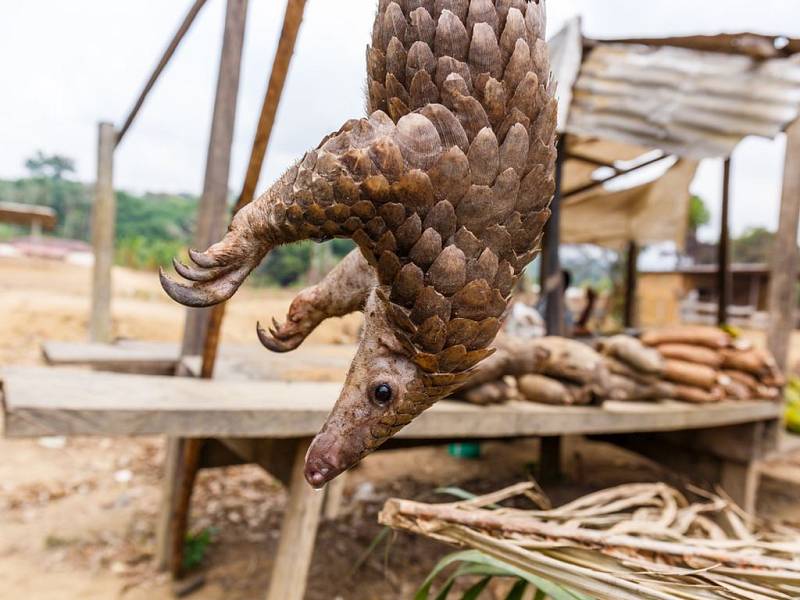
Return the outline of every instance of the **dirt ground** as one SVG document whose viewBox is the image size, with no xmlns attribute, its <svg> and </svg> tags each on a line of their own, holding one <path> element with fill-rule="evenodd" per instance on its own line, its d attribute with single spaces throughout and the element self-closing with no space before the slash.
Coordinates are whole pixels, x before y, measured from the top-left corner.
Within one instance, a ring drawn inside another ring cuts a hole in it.
<svg viewBox="0 0 800 600">
<path fill-rule="evenodd" d="M 0 440 L 0 600 L 87 600 L 100 599 L 161 600 L 174 597 L 173 584 L 152 566 L 164 439 L 45 438 L 36 440 Z M 411 598 L 419 583 L 449 548 L 404 534 L 394 535 L 369 553 L 367 549 L 381 532 L 375 517 L 384 500 L 392 496 L 445 501 L 436 488 L 453 485 L 475 492 L 491 491 L 529 477 L 538 457 L 538 442 L 484 443 L 480 460 L 452 458 L 444 447 L 378 453 L 367 458 L 348 478 L 342 517 L 322 524 L 317 542 L 307 599 L 375 600 Z M 264 597 L 286 498 L 281 486 L 256 467 L 247 466 L 201 472 L 192 505 L 191 532 L 210 536 L 193 576 L 204 584 L 190 596 L 199 600 L 246 600 Z M 40 363 L 40 344 L 46 340 L 85 340 L 88 309 L 89 269 L 54 262 L 0 258 L 0 365 Z M 119 337 L 177 342 L 183 325 L 183 310 L 162 295 L 154 273 L 115 270 L 114 330 Z M 659 467 L 610 446 L 580 441 L 572 454 L 565 482 L 544 489 L 556 505 L 598 488 L 633 481 L 673 480 Z M 244 289 L 228 306 L 223 342 L 253 343 L 255 321 L 282 315 L 292 298 L 291 292 Z M 761 498 L 761 509 L 768 516 L 800 519 L 797 490 L 768 483 Z M 323 324 L 308 343 L 353 342 L 360 320 L 355 316 Z"/>
</svg>

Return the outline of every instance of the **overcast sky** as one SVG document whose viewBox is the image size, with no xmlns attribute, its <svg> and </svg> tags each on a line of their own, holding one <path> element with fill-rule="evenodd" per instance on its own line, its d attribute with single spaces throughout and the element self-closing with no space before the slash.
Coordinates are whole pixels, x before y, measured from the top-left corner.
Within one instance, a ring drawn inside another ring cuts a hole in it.
<svg viewBox="0 0 800 600">
<path fill-rule="evenodd" d="M 76 158 L 79 178 L 90 182 L 94 177 L 97 121 L 108 120 L 120 125 L 160 53 L 187 9 L 191 0 L 0 0 L 0 75 L 4 84 L 0 96 L 0 179 L 24 176 L 24 160 L 38 149 Z M 224 15 L 224 0 L 209 0 L 118 151 L 115 164 L 115 186 L 125 189 L 198 193 L 201 189 Z M 304 21 L 259 188 L 264 189 L 290 162 L 348 119 L 363 114 L 364 48 L 369 39 L 375 0 L 308 0 Z M 593 37 L 646 36 L 751 31 L 800 37 L 800 2 L 790 0 L 605 0 L 549 0 L 551 33 L 569 16 L 582 14 L 585 33 Z M 239 189 L 283 17 L 284 0 L 250 0 L 230 187 Z M 784 141 L 748 140 L 736 150 L 732 218 L 736 233 L 752 226 L 776 227 L 781 181 Z M 710 203 L 716 222 L 704 232 L 705 238 L 715 238 L 721 183 L 721 164 L 709 160 L 702 165 L 693 189 Z"/>
</svg>

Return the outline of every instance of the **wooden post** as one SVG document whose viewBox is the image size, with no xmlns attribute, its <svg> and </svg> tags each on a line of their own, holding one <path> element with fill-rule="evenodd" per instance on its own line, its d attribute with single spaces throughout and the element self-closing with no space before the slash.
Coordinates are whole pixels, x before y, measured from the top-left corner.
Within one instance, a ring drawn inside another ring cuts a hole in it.
<svg viewBox="0 0 800 600">
<path fill-rule="evenodd" d="M 228 186 L 232 143 L 233 139 L 247 7 L 247 0 L 228 0 L 217 87 L 207 159 L 203 192 L 201 197 L 196 225 L 194 243 L 196 248 L 204 250 L 222 237 L 228 222 L 227 215 Z M 210 309 L 191 309 L 187 310 L 182 354 L 187 355 L 199 355 L 202 351 L 209 319 Z"/>
<path fill-rule="evenodd" d="M 563 165 L 565 154 L 565 136 L 559 138 L 555 177 L 556 183 L 555 195 L 551 203 L 551 215 L 545 227 L 544 238 L 544 246 L 542 257 L 541 293 L 545 299 L 545 311 L 544 318 L 548 335 L 564 335 L 564 299 L 563 280 L 559 257 L 560 235 L 560 209 Z"/>
<path fill-rule="evenodd" d="M 287 509 L 283 522 L 280 539 L 271 576 L 267 600 L 303 600 L 307 577 L 311 562 L 319 522 L 325 495 L 322 490 L 315 490 L 309 486 L 304 477 L 305 454 L 310 443 L 310 438 L 299 445 L 294 460 Z"/>
<path fill-rule="evenodd" d="M 562 436 L 549 436 L 540 438 L 540 452 L 537 477 L 538 482 L 543 485 L 555 483 L 561 480 L 563 476 L 562 467 Z"/>
<path fill-rule="evenodd" d="M 727 158 L 724 163 L 721 226 L 718 249 L 718 312 L 717 323 L 721 326 L 727 323 L 728 315 L 728 310 L 731 300 L 730 250 L 729 210 L 730 206 L 731 159 Z"/>
<path fill-rule="evenodd" d="M 290 65 L 300 27 L 302 22 L 306 0 L 288 0 L 281 35 L 279 40 L 267 89 L 262 106 L 251 151 L 249 162 L 241 192 L 233 211 L 234 214 L 253 200 L 258 181 L 265 158 L 269 141 Z M 212 308 L 203 350 L 202 371 L 204 378 L 212 376 L 218 348 L 221 328 L 224 317 L 226 303 L 222 303 Z"/>
<path fill-rule="evenodd" d="M 204 249 L 221 237 L 227 222 L 228 183 L 240 70 L 248 0 L 228 0 L 218 77 L 218 81 L 207 160 L 203 194 L 201 198 L 195 234 L 195 246 Z M 179 575 L 193 482 L 198 468 L 197 455 L 201 441 L 196 440 L 170 440 L 166 459 L 161 511 L 163 516 L 159 523 L 160 529 L 157 534 L 160 546 L 157 550 L 161 566 L 169 566 L 174 576 Z M 182 349 L 182 356 L 202 354 L 211 309 L 188 309 Z"/>
<path fill-rule="evenodd" d="M 632 328 L 636 326 L 636 304 L 638 281 L 638 272 L 637 267 L 639 251 L 638 244 L 632 240 L 628 244 L 627 255 L 626 282 L 624 312 L 624 327 L 628 328 Z"/>
<path fill-rule="evenodd" d="M 781 369 L 785 370 L 788 365 L 790 343 L 795 324 L 797 303 L 796 284 L 798 276 L 798 258 L 797 243 L 798 227 L 800 223 L 800 120 L 793 123 L 787 131 L 786 148 L 782 197 L 778 230 L 773 249 L 769 285 L 769 303 L 768 347 L 775 357 Z"/>
<path fill-rule="evenodd" d="M 89 331 L 91 341 L 105 343 L 112 341 L 111 305 L 112 281 L 112 271 L 114 250 L 116 203 L 113 187 L 113 156 L 116 143 L 116 132 L 112 123 L 103 122 L 99 123 L 97 175 L 92 214 L 92 241 L 94 257 L 91 308 Z"/>
</svg>

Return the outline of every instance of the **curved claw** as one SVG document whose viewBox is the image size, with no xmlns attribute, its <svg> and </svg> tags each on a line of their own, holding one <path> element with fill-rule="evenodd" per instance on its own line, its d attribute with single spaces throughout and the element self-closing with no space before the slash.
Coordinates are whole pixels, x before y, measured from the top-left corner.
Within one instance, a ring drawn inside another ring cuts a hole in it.
<svg viewBox="0 0 800 600">
<path fill-rule="evenodd" d="M 245 267 L 232 272 L 227 273 L 222 277 L 207 282 L 197 283 L 189 286 L 177 283 L 169 278 L 160 267 L 159 276 L 162 287 L 169 296 L 177 302 L 189 307 L 199 308 L 213 306 L 229 299 L 235 292 L 249 273 L 250 269 Z"/>
<path fill-rule="evenodd" d="M 175 258 L 173 258 L 173 265 L 176 271 L 180 275 L 186 279 L 197 282 L 207 282 L 218 278 L 222 275 L 231 270 L 232 267 L 219 267 L 207 268 L 203 267 L 197 268 L 184 264 Z"/>
<path fill-rule="evenodd" d="M 257 324 L 257 333 L 259 340 L 263 346 L 272 351 L 278 353 L 284 353 L 295 349 L 300 346 L 305 337 L 303 334 L 299 333 L 288 336 L 281 340 L 277 331 L 271 329 L 269 333 L 264 330 L 258 322 Z"/>
<path fill-rule="evenodd" d="M 217 259 L 211 257 L 204 253 L 189 248 L 188 252 L 190 259 L 199 266 L 205 268 L 212 268 L 221 266 L 221 262 Z"/>
</svg>

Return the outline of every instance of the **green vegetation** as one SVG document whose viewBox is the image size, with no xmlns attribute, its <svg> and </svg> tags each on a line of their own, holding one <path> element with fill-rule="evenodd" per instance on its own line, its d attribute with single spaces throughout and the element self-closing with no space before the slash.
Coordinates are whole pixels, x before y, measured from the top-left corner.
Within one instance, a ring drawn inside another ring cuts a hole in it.
<svg viewBox="0 0 800 600">
<path fill-rule="evenodd" d="M 547 598 L 554 600 L 592 600 L 591 598 L 532 574 L 522 569 L 489 556 L 477 550 L 467 550 L 448 555 L 440 561 L 415 595 L 415 600 L 446 600 L 450 598 L 457 598 L 461 600 L 477 600 L 493 578 L 509 579 L 514 582 L 509 592 L 505 595 L 504 600 L 521 600 L 528 589 L 535 589 L 535 600 L 543 600 Z M 434 596 L 432 589 L 435 581 L 444 570 L 455 564 L 460 565 L 444 582 Z M 453 593 L 457 581 L 463 577 L 474 583 L 465 591 L 457 594 Z"/>
<path fill-rule="evenodd" d="M 187 194 L 167 194 L 147 193 L 139 195 L 124 191 L 117 191 L 116 248 L 116 263 L 124 266 L 140 269 L 155 269 L 161 266 L 168 266 L 174 256 L 180 256 L 191 243 L 198 202 L 198 197 Z M 56 211 L 58 223 L 53 235 L 60 238 L 90 241 L 92 186 L 68 179 L 68 175 L 76 171 L 73 159 L 57 155 L 47 155 L 39 152 L 25 162 L 29 177 L 11 181 L 0 180 L 0 201 L 52 207 Z M 274 250 L 255 273 L 254 281 L 264 284 L 286 286 L 300 284 L 309 271 L 312 260 L 312 242 L 305 242 Z M 348 240 L 334 240 L 326 243 L 321 256 L 331 258 L 324 264 L 323 273 L 355 246 Z M 28 234 L 24 227 L 0 224 L 0 241 Z"/>
<path fill-rule="evenodd" d="M 182 565 L 185 570 L 190 571 L 200 566 L 204 559 L 216 533 L 213 528 L 207 528 L 197 533 L 191 533 L 187 534 L 184 544 L 183 563 Z"/>
<path fill-rule="evenodd" d="M 689 216 L 689 227 L 693 234 L 696 234 L 697 229 L 710 223 L 711 219 L 711 215 L 703 199 L 696 195 L 690 197 Z"/>
</svg>

